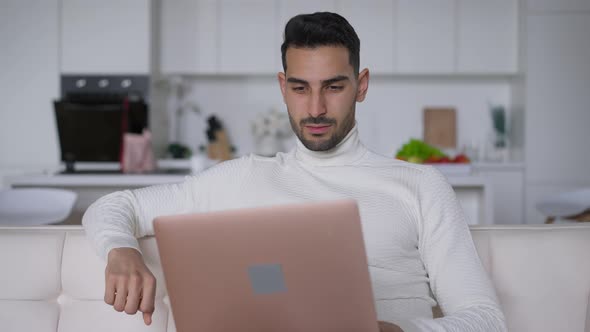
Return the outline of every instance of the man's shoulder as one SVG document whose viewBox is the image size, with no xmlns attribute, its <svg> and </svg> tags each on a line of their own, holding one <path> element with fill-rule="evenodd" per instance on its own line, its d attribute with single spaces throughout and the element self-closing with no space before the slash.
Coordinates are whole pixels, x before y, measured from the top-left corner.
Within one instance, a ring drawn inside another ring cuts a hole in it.
<svg viewBox="0 0 590 332">
<path fill-rule="evenodd" d="M 250 154 L 229 160 L 221 162 L 198 174 L 202 176 L 227 175 L 236 174 L 256 168 L 266 166 L 280 165 L 288 158 L 288 154 L 280 153 L 272 157 L 266 157 L 253 154 Z"/>
<path fill-rule="evenodd" d="M 412 183 L 420 187 L 424 186 L 428 188 L 435 186 L 448 186 L 449 184 L 447 178 L 436 167 L 432 165 L 411 163 L 409 162 L 377 154 L 378 153 L 371 152 L 366 157 L 360 166 L 376 171 L 380 174 L 408 183 Z"/>
</svg>

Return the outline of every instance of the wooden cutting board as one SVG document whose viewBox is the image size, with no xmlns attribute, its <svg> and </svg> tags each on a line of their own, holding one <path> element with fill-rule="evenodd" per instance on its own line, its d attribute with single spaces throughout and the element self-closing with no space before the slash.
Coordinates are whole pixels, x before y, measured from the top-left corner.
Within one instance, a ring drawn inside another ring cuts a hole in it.
<svg viewBox="0 0 590 332">
<path fill-rule="evenodd" d="M 457 134 L 456 131 L 456 109 L 448 107 L 442 108 L 432 107 L 428 107 L 424 109 L 423 117 L 424 121 L 424 136 L 423 138 L 426 143 L 439 148 L 448 149 L 456 149 Z"/>
</svg>

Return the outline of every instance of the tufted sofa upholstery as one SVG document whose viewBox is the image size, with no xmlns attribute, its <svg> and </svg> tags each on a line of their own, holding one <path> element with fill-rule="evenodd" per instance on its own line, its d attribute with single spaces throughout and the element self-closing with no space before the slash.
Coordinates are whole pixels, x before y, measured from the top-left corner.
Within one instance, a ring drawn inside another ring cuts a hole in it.
<svg viewBox="0 0 590 332">
<path fill-rule="evenodd" d="M 130 316 L 117 312 L 103 303 L 104 263 L 95 254 L 86 240 L 82 228 L 74 226 L 55 226 L 27 228 L 0 228 L 0 332 L 23 331 L 53 332 L 96 331 L 175 331 L 168 304 L 154 238 L 141 239 L 141 244 L 148 265 L 158 280 L 155 319 L 150 327 L 145 327 L 140 315 Z M 506 315 L 510 331 L 571 331 L 590 332 L 590 225 L 540 225 L 536 226 L 502 226 L 472 227 L 472 234 L 480 256 L 495 285 Z"/>
</svg>

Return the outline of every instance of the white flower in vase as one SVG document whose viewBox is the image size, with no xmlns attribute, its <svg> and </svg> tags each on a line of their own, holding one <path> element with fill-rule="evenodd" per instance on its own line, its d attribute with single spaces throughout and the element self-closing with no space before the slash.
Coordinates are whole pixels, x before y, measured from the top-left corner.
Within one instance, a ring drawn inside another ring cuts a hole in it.
<svg viewBox="0 0 590 332">
<path fill-rule="evenodd" d="M 275 109 L 271 109 L 270 111 L 258 114 L 252 123 L 252 131 L 254 136 L 256 147 L 256 153 L 263 156 L 273 156 L 278 152 L 283 151 L 284 147 L 284 139 L 289 138 L 292 134 L 291 128 L 288 116 L 286 112 L 281 112 Z"/>
</svg>

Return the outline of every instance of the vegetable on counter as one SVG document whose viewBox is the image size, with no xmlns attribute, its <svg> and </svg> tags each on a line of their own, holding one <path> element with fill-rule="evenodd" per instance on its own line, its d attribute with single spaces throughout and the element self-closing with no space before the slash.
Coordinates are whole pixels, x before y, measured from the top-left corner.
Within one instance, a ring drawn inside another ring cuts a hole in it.
<svg viewBox="0 0 590 332">
<path fill-rule="evenodd" d="M 421 140 L 415 139 L 410 139 L 410 141 L 402 146 L 396 153 L 396 158 L 402 160 L 414 163 L 470 163 L 469 158 L 463 154 L 459 154 L 453 158 L 450 157 L 437 148 L 430 145 Z"/>
</svg>

